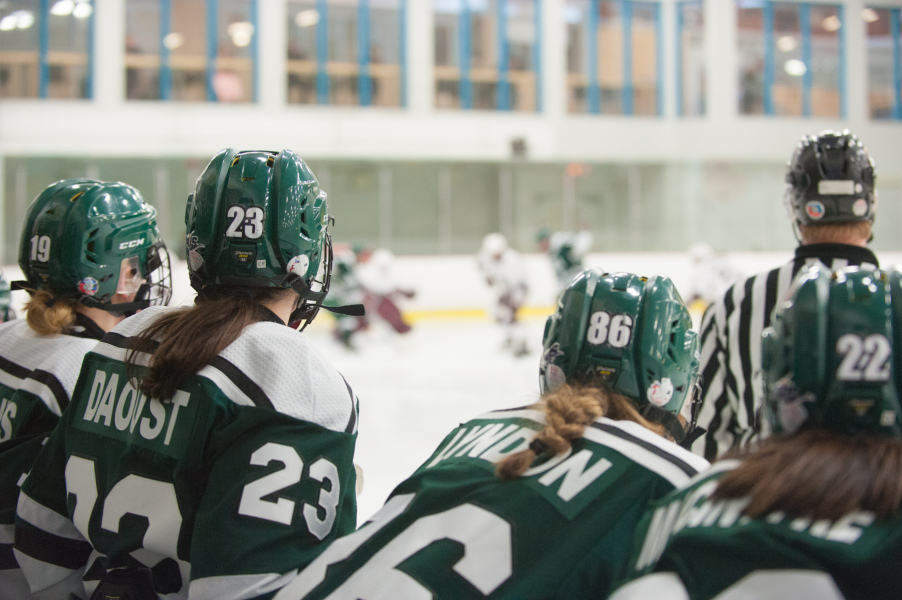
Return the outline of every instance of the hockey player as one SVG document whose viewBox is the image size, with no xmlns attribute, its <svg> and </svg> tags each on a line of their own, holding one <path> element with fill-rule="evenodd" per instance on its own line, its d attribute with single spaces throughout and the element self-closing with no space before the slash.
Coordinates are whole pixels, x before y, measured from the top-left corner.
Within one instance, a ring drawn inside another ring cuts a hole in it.
<svg viewBox="0 0 902 600">
<path fill-rule="evenodd" d="M 629 274 L 606 274 L 594 268 L 572 281 L 546 325 L 539 380 L 544 394 L 536 406 L 485 413 L 453 430 L 419 469 L 396 488 L 382 509 L 356 532 L 336 541 L 277 595 L 276 600 L 408 598 L 467 599 L 605 598 L 614 576 L 625 566 L 631 535 L 648 502 L 685 483 L 708 463 L 663 437 L 683 437 L 684 427 L 675 415 L 692 394 L 698 363 L 697 339 L 686 308 L 668 279 L 659 276 L 648 279 Z"/>
<path fill-rule="evenodd" d="M 22 571 L 18 568 L 13 552 L 15 516 L 21 478 L 28 472 L 46 437 L 53 429 L 73 395 L 83 358 L 101 337 L 128 314 L 152 304 L 167 304 L 171 291 L 169 257 L 158 230 L 155 211 L 134 187 L 121 183 L 110 183 L 87 179 L 69 179 L 55 183 L 44 190 L 28 208 L 20 242 L 19 263 L 26 280 L 15 284 L 32 296 L 25 306 L 25 318 L 0 325 L 0 514 L 0 598 L 20 600 L 31 597 Z"/>
<path fill-rule="evenodd" d="M 334 253 L 332 275 L 328 297 L 324 303 L 325 307 L 362 303 L 364 302 L 364 291 L 357 275 L 357 266 L 356 253 L 349 247 L 336 245 Z M 354 342 L 355 335 L 368 327 L 368 319 L 364 316 L 356 316 L 337 314 L 333 314 L 334 321 L 333 334 L 336 340 L 345 347 L 352 350 L 357 348 Z"/>
<path fill-rule="evenodd" d="M 552 232 L 546 228 L 542 228 L 537 235 L 538 248 L 549 257 L 558 283 L 558 290 L 564 290 L 575 276 L 584 269 L 584 260 L 586 255 L 591 248 L 592 242 L 591 232 L 582 230 L 575 233 L 566 231 Z"/>
<path fill-rule="evenodd" d="M 283 583 L 283 574 L 312 560 L 333 537 L 352 531 L 356 523 L 355 472 L 352 460 L 356 438 L 357 401 L 349 386 L 302 333 L 285 326 L 288 322 L 310 323 L 327 291 L 332 256 L 326 197 L 306 164 L 293 153 L 225 150 L 216 154 L 199 178 L 186 210 L 188 270 L 197 298 L 193 307 L 147 309 L 121 323 L 87 356 L 69 407 L 22 486 L 17 513 L 15 553 L 33 591 L 47 598 L 85 597 L 180 598 L 264 598 Z"/>
<path fill-rule="evenodd" d="M 11 287 L 9 282 L 0 270 L 0 323 L 12 320 L 17 318 L 16 312 L 12 305 Z"/>
<path fill-rule="evenodd" d="M 410 332 L 412 327 L 405 319 L 396 301 L 399 297 L 412 298 L 416 295 L 414 291 L 399 284 L 393 272 L 393 266 L 394 256 L 389 250 L 381 248 L 371 252 L 364 262 L 360 266 L 358 272 L 359 279 L 364 291 L 364 302 L 369 323 L 381 320 L 393 331 L 399 334 L 405 334 Z"/>
<path fill-rule="evenodd" d="M 778 307 L 772 329 L 766 330 L 762 343 L 767 398 L 765 414 L 776 435 L 715 464 L 706 474 L 654 504 L 638 530 L 630 566 L 636 573 L 651 573 L 625 586 L 614 595 L 615 599 L 696 600 L 751 598 L 806 600 L 886 600 L 899 598 L 902 582 L 897 560 L 902 552 L 902 367 L 902 271 L 882 272 L 851 267 L 834 274 L 821 265 L 804 272 L 787 302 Z"/>
<path fill-rule="evenodd" d="M 832 268 L 859 265 L 878 266 L 877 257 L 866 246 L 872 238 L 871 230 L 877 203 L 874 166 L 864 145 L 852 133 L 825 131 L 816 136 L 805 136 L 795 150 L 787 168 L 785 203 L 799 242 L 794 259 L 781 267 L 738 281 L 706 309 L 700 328 L 703 396 L 699 425 L 708 432 L 695 443 L 692 449 L 710 460 L 723 455 L 729 449 L 746 444 L 756 436 L 767 436 L 766 423 L 758 418 L 764 395 L 762 386 L 759 341 L 777 303 L 786 293 L 795 275 L 806 265 L 820 263 Z"/>
<path fill-rule="evenodd" d="M 509 247 L 506 238 L 500 233 L 492 233 L 485 236 L 477 258 L 479 268 L 492 291 L 493 299 L 492 311 L 494 319 L 504 330 L 504 348 L 509 350 L 517 357 L 528 355 L 529 349 L 525 334 L 518 313 L 525 301 L 528 291 L 528 285 L 526 268 L 523 260 L 519 253 Z"/>
</svg>

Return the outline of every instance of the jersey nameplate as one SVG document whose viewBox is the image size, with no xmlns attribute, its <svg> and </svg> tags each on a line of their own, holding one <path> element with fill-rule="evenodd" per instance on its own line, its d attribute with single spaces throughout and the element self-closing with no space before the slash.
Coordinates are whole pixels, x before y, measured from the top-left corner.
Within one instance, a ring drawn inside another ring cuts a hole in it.
<svg viewBox="0 0 902 600">
<path fill-rule="evenodd" d="M 170 456 L 180 456 L 186 446 L 196 411 L 196 403 L 192 403 L 189 391 L 180 390 L 170 399 L 161 401 L 147 396 L 133 387 L 124 373 L 114 367 L 108 369 L 94 369 L 85 381 L 88 391 L 87 402 L 79 401 L 73 421 L 73 427 L 92 433 L 139 445 Z"/>
<path fill-rule="evenodd" d="M 579 444 L 582 448 L 573 449 L 530 468 L 523 474 L 523 483 L 532 488 L 568 519 L 572 519 L 597 497 L 599 490 L 610 485 L 610 480 L 600 477 L 613 466 L 610 460 L 600 456 L 601 447 L 591 443 Z M 473 458 L 475 464 L 488 471 L 494 471 L 495 464 L 507 456 L 525 449 L 537 433 L 535 428 L 509 422 L 490 422 L 484 425 L 472 425 L 458 429 L 449 442 L 438 450 L 425 468 L 431 468 L 451 458 Z"/>
</svg>

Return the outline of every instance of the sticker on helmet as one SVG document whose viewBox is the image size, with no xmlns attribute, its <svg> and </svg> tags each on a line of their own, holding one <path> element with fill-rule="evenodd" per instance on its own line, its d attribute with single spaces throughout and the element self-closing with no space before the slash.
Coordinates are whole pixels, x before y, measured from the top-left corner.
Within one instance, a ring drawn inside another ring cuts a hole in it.
<svg viewBox="0 0 902 600">
<path fill-rule="evenodd" d="M 188 255 L 188 263 L 190 270 L 195 271 L 199 270 L 203 266 L 204 261 L 200 253 L 205 247 L 205 245 L 199 243 L 198 236 L 193 234 L 186 235 L 186 244 Z"/>
<path fill-rule="evenodd" d="M 95 278 L 91 277 L 87 277 L 78 282 L 78 288 L 81 293 L 88 295 L 94 295 L 98 291 L 99 287 L 99 283 Z"/>
<path fill-rule="evenodd" d="M 822 180 L 818 182 L 818 193 L 821 195 L 852 195 L 855 190 L 855 182 L 851 180 Z"/>
<path fill-rule="evenodd" d="M 868 208 L 868 202 L 864 199 L 858 199 L 853 203 L 852 207 L 852 211 L 854 215 L 859 217 L 863 216 L 867 214 Z"/>
<path fill-rule="evenodd" d="M 232 252 L 234 261 L 240 264 L 249 264 L 254 261 L 256 254 L 256 250 L 244 249 L 239 249 Z"/>
<path fill-rule="evenodd" d="M 558 388 L 566 382 L 566 376 L 563 370 L 552 362 L 564 354 L 560 347 L 560 343 L 555 342 L 544 352 L 540 362 L 540 372 L 544 377 L 547 389 L 550 391 Z"/>
<path fill-rule="evenodd" d="M 257 268 L 266 268 L 266 260 L 264 259 L 257 259 L 256 264 Z"/>
<path fill-rule="evenodd" d="M 805 206 L 805 210 L 807 215 L 812 219 L 818 220 L 824 217 L 825 211 L 825 207 L 821 202 L 817 201 L 809 201 Z"/>
<path fill-rule="evenodd" d="M 309 258 L 305 255 L 297 255 L 288 262 L 286 269 L 287 272 L 295 275 L 302 276 L 306 275 L 309 265 Z"/>
<path fill-rule="evenodd" d="M 654 381 L 649 387 L 647 391 L 647 399 L 653 404 L 660 407 L 667 405 L 673 396 L 674 391 L 674 387 L 670 378 L 665 377 L 658 381 Z"/>
</svg>

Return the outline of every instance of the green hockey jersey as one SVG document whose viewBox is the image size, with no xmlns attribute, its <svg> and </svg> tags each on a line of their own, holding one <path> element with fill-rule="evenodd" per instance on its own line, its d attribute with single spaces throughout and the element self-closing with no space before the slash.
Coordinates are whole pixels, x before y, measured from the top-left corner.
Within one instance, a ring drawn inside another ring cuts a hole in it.
<svg viewBox="0 0 902 600">
<path fill-rule="evenodd" d="M 27 598 L 27 585 L 13 554 L 15 514 L 21 480 L 29 470 L 46 436 L 53 430 L 62 412 L 68 404 L 79 374 L 83 356 L 97 344 L 97 339 L 75 335 L 37 335 L 23 319 L 0 324 L 0 600 Z"/>
<path fill-rule="evenodd" d="M 604 597 L 614 577 L 625 565 L 632 533 L 648 502 L 667 493 L 707 466 L 707 462 L 637 424 L 600 418 L 590 426 L 569 452 L 535 464 L 523 477 L 505 482 L 494 475 L 495 464 L 506 455 L 523 450 L 544 425 L 544 413 L 530 408 L 490 412 L 462 425 L 448 435 L 426 463 L 395 489 L 383 508 L 355 533 L 337 540 L 275 597 L 280 600 L 319 599 L 369 600 L 442 598 L 447 600 L 556 598 L 572 600 Z"/>
<path fill-rule="evenodd" d="M 333 537 L 353 531 L 356 521 L 355 471 L 353 463 L 357 418 L 357 399 L 340 374 L 317 352 L 305 335 L 277 323 L 253 324 L 197 374 L 186 380 L 171 399 L 148 398 L 131 385 L 124 364 L 128 342 L 168 308 L 150 308 L 121 323 L 87 355 L 69 406 L 22 486 L 17 513 L 15 553 L 33 591 L 44 590 L 49 597 L 88 596 L 108 570 L 124 567 L 149 568 L 159 598 L 197 598 L 235 599 L 268 598 L 292 570 L 311 561 Z"/>
<path fill-rule="evenodd" d="M 656 600 L 771 600 L 864 600 L 895 599 L 902 597 L 902 576 L 898 567 L 899 557 L 902 553 L 902 518 L 898 517 L 889 522 L 877 522 L 873 514 L 865 511 L 853 512 L 836 521 L 789 518 L 784 513 L 773 513 L 764 518 L 752 519 L 741 514 L 748 501 L 744 499 L 708 500 L 721 477 L 740 463 L 733 460 L 717 462 L 710 471 L 695 479 L 688 485 L 652 505 L 638 529 L 628 568 L 633 581 L 618 589 L 611 599 L 628 600 L 652 598 Z"/>
</svg>

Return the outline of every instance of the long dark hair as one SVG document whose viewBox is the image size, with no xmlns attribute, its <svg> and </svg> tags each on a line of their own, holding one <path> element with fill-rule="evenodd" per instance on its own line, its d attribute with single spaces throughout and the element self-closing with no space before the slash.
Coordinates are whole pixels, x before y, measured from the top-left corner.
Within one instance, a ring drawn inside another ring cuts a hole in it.
<svg viewBox="0 0 902 600">
<path fill-rule="evenodd" d="M 245 327 L 266 319 L 268 312 L 261 304 L 294 292 L 279 288 L 245 288 L 219 286 L 202 291 L 198 296 L 193 307 L 177 309 L 163 315 L 150 326 L 132 339 L 126 357 L 126 368 L 130 380 L 137 380 L 137 388 L 149 397 L 162 399 L 171 397 L 185 379 L 197 373 L 217 355 L 240 336 Z M 139 377 L 138 353 L 151 354 L 147 372 Z"/>
<path fill-rule="evenodd" d="M 773 512 L 780 511 L 791 517 L 836 520 L 855 510 L 866 510 L 875 513 L 878 519 L 887 520 L 898 514 L 902 503 L 902 440 L 878 435 L 847 435 L 820 428 L 814 428 L 787 436 L 775 436 L 762 441 L 757 448 L 730 453 L 724 458 L 741 458 L 741 465 L 721 477 L 712 499 L 732 499 L 749 498 L 750 502 L 743 513 L 751 517 L 763 517 Z"/>
</svg>

